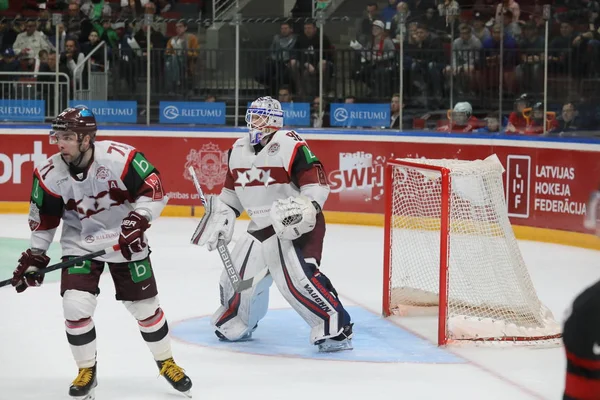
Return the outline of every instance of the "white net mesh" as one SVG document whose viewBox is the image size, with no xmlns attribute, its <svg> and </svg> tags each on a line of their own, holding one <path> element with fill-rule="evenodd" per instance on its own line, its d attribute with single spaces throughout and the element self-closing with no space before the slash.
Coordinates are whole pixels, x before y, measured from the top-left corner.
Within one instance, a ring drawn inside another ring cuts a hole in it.
<svg viewBox="0 0 600 400">
<path fill-rule="evenodd" d="M 449 231 L 447 297 L 448 297 L 446 335 L 447 340 L 511 340 L 516 341 L 543 340 L 560 334 L 560 327 L 555 321 L 550 311 L 541 304 L 535 291 L 507 216 L 502 180 L 503 168 L 496 156 L 483 160 L 471 161 L 449 160 L 398 160 L 447 168 L 450 172 L 449 205 Z M 442 205 L 442 176 L 440 171 L 420 169 L 410 166 L 393 166 L 391 186 L 392 195 L 390 253 L 390 293 L 389 312 L 402 315 L 420 314 L 438 311 L 440 287 L 440 256 Z"/>
</svg>

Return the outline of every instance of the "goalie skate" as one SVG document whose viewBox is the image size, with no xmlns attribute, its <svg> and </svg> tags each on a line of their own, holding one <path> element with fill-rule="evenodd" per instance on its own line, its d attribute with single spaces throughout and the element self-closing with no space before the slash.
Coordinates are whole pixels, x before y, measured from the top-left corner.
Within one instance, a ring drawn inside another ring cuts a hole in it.
<svg viewBox="0 0 600 400">
<path fill-rule="evenodd" d="M 346 350 L 352 350 L 353 348 L 351 340 L 352 338 L 352 323 L 344 327 L 342 331 L 338 336 L 331 338 L 324 339 L 320 340 L 315 343 L 318 346 L 319 352 L 336 352 Z"/>
<path fill-rule="evenodd" d="M 230 340 L 219 331 L 215 329 L 215 334 L 219 339 L 220 341 L 227 342 L 243 342 L 248 341 L 252 339 L 253 332 L 257 329 L 258 324 L 256 324 L 252 330 L 246 333 L 240 338 L 234 341 Z"/>
<path fill-rule="evenodd" d="M 96 371 L 96 364 L 92 368 L 80 368 L 78 375 L 73 382 L 70 387 L 69 391 L 69 395 L 75 400 L 95 400 L 95 387 L 97 386 Z"/>
<path fill-rule="evenodd" d="M 190 398 L 192 397 L 191 393 L 192 383 L 191 379 L 185 374 L 183 369 L 175 363 L 174 358 L 170 358 L 162 361 L 156 361 L 158 367 L 160 371 L 160 375 L 164 376 L 164 377 L 174 389 L 180 392 Z"/>
</svg>

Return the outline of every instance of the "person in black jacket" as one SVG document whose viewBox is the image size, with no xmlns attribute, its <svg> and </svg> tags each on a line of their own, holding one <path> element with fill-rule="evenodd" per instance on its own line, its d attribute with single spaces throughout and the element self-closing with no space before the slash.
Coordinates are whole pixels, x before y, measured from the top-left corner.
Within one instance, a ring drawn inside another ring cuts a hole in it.
<svg viewBox="0 0 600 400">
<path fill-rule="evenodd" d="M 298 37 L 298 39 L 290 56 L 290 65 L 295 84 L 296 90 L 300 95 L 312 96 L 316 95 L 319 76 L 318 72 L 320 44 L 318 30 L 314 21 L 309 21 L 304 24 L 304 33 Z M 321 67 L 323 71 L 323 88 L 324 92 L 329 91 L 329 81 L 333 71 L 332 46 L 328 37 L 324 35 L 323 40 L 323 61 Z"/>
</svg>

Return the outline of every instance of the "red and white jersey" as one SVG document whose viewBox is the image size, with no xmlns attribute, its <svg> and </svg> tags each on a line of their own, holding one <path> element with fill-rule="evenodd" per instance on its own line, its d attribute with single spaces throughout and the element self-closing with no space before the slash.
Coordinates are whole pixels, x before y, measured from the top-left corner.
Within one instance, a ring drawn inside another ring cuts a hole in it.
<svg viewBox="0 0 600 400">
<path fill-rule="evenodd" d="M 108 141 L 95 142 L 93 157 L 86 171 L 75 175 L 71 171 L 59 152 L 35 168 L 30 207 L 29 223 L 32 231 L 30 247 L 47 250 L 62 219 L 62 232 L 60 240 L 63 256 L 78 256 L 103 249 L 117 243 L 120 233 L 122 220 L 133 210 L 142 208 L 154 218 L 158 217 L 168 200 L 164 192 L 158 171 L 146 159 L 144 155 L 129 145 Z M 98 259 L 107 262 L 127 262 L 120 252 L 114 252 Z M 133 261 L 148 257 L 148 248 L 144 251 L 133 255 Z"/>
<path fill-rule="evenodd" d="M 270 136 L 270 141 L 264 146 L 251 144 L 247 136 L 237 140 L 230 150 L 228 164 L 228 171 L 224 186 L 219 198 L 240 213 L 246 211 L 251 220 L 248 231 L 252 232 L 271 225 L 269 214 L 272 205 L 276 200 L 303 195 L 317 202 L 322 209 L 329 194 L 329 190 L 323 166 L 316 156 L 312 153 L 305 141 L 295 131 L 280 130 Z"/>
</svg>

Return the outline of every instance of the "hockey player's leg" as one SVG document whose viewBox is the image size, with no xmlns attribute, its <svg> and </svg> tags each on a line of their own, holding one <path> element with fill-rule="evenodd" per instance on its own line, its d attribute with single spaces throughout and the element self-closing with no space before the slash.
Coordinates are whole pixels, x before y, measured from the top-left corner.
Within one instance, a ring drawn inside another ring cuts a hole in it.
<svg viewBox="0 0 600 400">
<path fill-rule="evenodd" d="M 320 351 L 335 351 L 351 349 L 352 326 L 350 317 L 340 301 L 334 288 L 329 279 L 318 270 L 318 263 L 320 259 L 321 245 L 316 244 L 316 240 L 322 242 L 322 235 L 319 239 L 319 231 L 315 228 L 313 239 L 309 237 L 295 243 L 287 240 L 281 240 L 274 236 L 263 243 L 265 255 L 268 259 L 271 274 L 278 288 L 289 303 L 311 327 L 311 343 L 317 345 Z"/>
<path fill-rule="evenodd" d="M 220 279 L 220 297 L 221 305 L 213 315 L 211 322 L 215 329 L 215 334 L 222 340 L 234 341 L 249 340 L 258 323 L 267 314 L 269 297 L 269 288 L 272 283 L 272 278 L 268 275 L 255 286 L 240 293 L 234 292 L 227 274 L 224 270 Z M 261 243 L 246 233 L 237 243 L 231 255 L 234 266 L 242 279 L 250 278 L 263 269 L 265 265 L 261 250 Z"/>
<path fill-rule="evenodd" d="M 61 282 L 61 294 L 63 298 L 63 311 L 67 338 L 75 361 L 78 368 L 78 374 L 69 388 L 69 393 L 73 398 L 90 400 L 94 398 L 94 389 L 97 384 L 96 371 L 96 332 L 93 317 L 97 303 L 98 284 L 100 276 L 103 270 L 103 263 L 88 261 L 82 264 L 62 271 Z"/>
<path fill-rule="evenodd" d="M 600 313 L 600 281 L 587 289 L 576 298 L 572 306 L 571 313 L 565 321 L 563 336 L 567 361 L 565 390 L 563 400 L 583 400 L 600 399 L 600 325 L 597 321 L 597 317 Z"/>
<path fill-rule="evenodd" d="M 128 263 L 109 265 L 115 286 L 117 300 L 121 300 L 127 309 L 137 321 L 142 337 L 153 355 L 161 375 L 177 390 L 189 396 L 192 382 L 181 367 L 176 364 L 173 358 L 168 324 L 165 314 L 160 306 L 156 282 L 152 270 L 150 258 Z"/>
</svg>

